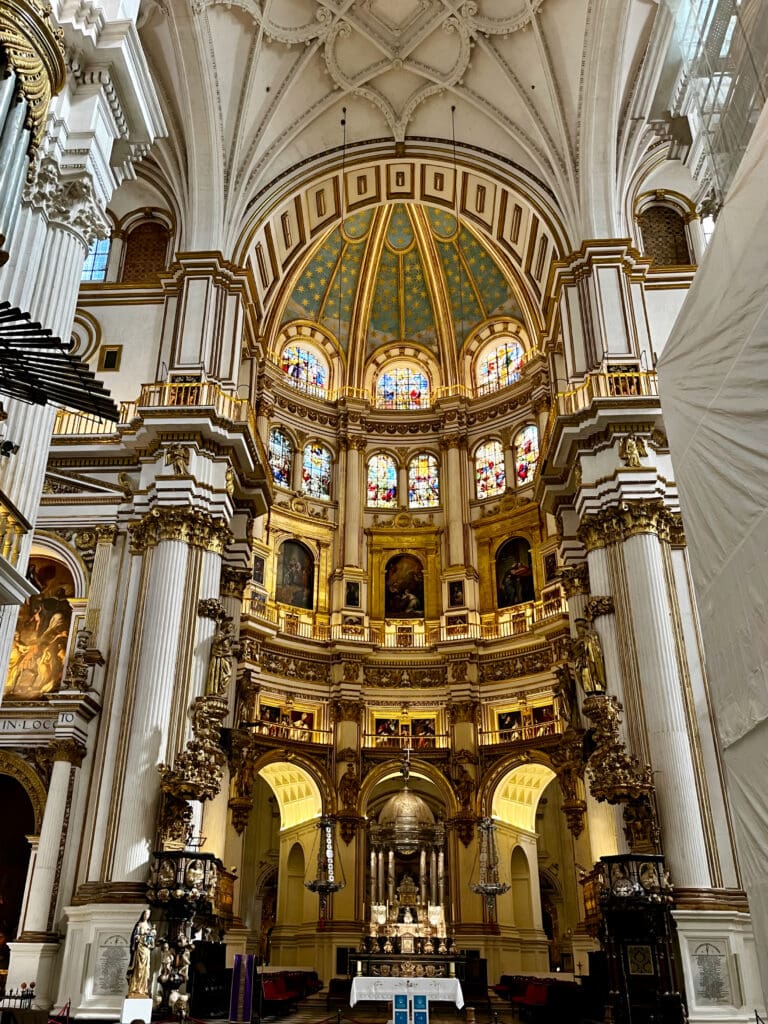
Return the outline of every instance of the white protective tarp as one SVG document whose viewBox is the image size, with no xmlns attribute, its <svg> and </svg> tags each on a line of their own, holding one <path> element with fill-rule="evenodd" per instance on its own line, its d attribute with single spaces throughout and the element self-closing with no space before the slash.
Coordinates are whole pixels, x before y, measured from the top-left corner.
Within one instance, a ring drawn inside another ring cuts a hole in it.
<svg viewBox="0 0 768 1024">
<path fill-rule="evenodd" d="M 699 608 L 716 723 L 723 749 L 740 861 L 751 902 L 759 947 L 764 992 L 768 990 L 768 109 L 766 105 L 718 219 L 714 237 L 659 362 L 661 398 L 679 492 Z"/>
</svg>

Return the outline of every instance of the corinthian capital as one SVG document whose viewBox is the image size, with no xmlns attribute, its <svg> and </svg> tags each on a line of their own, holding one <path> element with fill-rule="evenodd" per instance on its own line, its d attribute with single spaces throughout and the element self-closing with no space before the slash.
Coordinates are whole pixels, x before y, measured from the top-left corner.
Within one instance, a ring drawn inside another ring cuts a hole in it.
<svg viewBox="0 0 768 1024">
<path fill-rule="evenodd" d="M 90 178 L 86 175 L 62 179 L 60 170 L 55 160 L 45 156 L 32 167 L 23 194 L 24 203 L 42 213 L 49 223 L 68 229 L 79 236 L 87 249 L 95 240 L 109 236 L 109 222 L 96 200 Z"/>
</svg>

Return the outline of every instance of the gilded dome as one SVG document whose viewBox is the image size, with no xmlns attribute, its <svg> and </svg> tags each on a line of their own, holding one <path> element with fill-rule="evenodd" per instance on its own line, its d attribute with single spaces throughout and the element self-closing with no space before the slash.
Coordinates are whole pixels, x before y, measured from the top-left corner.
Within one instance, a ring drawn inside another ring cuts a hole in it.
<svg viewBox="0 0 768 1024">
<path fill-rule="evenodd" d="M 405 788 L 388 799 L 379 815 L 379 825 L 383 827 L 391 827 L 398 831 L 416 829 L 422 825 L 434 825 L 434 817 L 429 807 L 422 798 Z"/>
</svg>

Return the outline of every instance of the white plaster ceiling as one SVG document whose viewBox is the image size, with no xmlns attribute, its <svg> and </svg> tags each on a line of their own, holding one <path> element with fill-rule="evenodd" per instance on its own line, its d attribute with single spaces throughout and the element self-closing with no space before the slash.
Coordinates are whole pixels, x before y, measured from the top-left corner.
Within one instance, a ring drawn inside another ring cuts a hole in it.
<svg viewBox="0 0 768 1024">
<path fill-rule="evenodd" d="M 182 206 L 187 246 L 232 245 L 253 196 L 277 176 L 342 143 L 342 108 L 346 107 L 346 139 L 349 146 L 377 140 L 414 147 L 427 138 L 451 146 L 453 105 L 457 146 L 480 147 L 531 172 L 554 192 L 574 233 L 589 237 L 590 226 L 583 223 L 585 209 L 616 207 L 615 183 L 629 175 L 638 158 L 638 105 L 647 89 L 644 59 L 658 7 L 652 0 L 143 0 L 141 33 L 160 92 L 171 134 L 151 159 Z"/>
</svg>

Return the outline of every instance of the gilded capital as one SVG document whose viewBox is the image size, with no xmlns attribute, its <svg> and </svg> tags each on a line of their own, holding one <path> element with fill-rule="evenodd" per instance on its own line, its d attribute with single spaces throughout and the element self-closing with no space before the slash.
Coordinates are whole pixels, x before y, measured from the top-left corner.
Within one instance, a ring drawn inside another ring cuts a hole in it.
<svg viewBox="0 0 768 1024">
<path fill-rule="evenodd" d="M 52 97 L 62 89 L 66 80 L 66 70 L 63 32 L 52 24 L 50 4 L 32 0 L 5 0 L 0 6 L 0 46 L 5 52 L 9 67 L 16 73 L 21 93 L 29 104 L 25 127 L 31 130 L 33 148 L 38 146 L 44 133 L 48 110 Z"/>
<path fill-rule="evenodd" d="M 221 596 L 242 600 L 245 589 L 251 578 L 250 572 L 245 569 L 240 569 L 228 566 L 222 567 L 221 582 Z"/>
<path fill-rule="evenodd" d="M 621 504 L 584 517 L 578 529 L 578 537 L 588 552 L 616 543 L 622 542 L 634 536 L 648 533 L 657 535 L 660 540 L 680 546 L 685 543 L 681 517 L 667 508 L 661 500 L 644 500 L 646 501 L 623 502 Z"/>
<path fill-rule="evenodd" d="M 199 547 L 220 555 L 233 536 L 223 519 L 214 517 L 201 510 L 174 506 L 168 507 L 163 506 L 154 508 L 139 521 L 130 527 L 132 553 L 139 554 L 163 541 L 180 541 L 194 547 Z"/>
<path fill-rule="evenodd" d="M 51 759 L 55 762 L 60 761 L 69 763 L 76 767 L 80 767 L 87 751 L 84 745 L 80 742 L 70 738 L 64 739 L 55 739 L 50 743 L 49 748 Z"/>
<path fill-rule="evenodd" d="M 463 447 L 466 443 L 466 435 L 459 433 L 451 433 L 440 438 L 440 448 L 443 450 L 448 450 Z"/>
<path fill-rule="evenodd" d="M 113 545 L 117 536 L 118 530 L 115 524 L 98 526 L 95 530 L 98 544 Z"/>
<path fill-rule="evenodd" d="M 567 599 L 580 594 L 588 593 L 589 589 L 589 580 L 588 567 L 586 562 L 575 566 L 567 566 L 562 568 L 559 573 L 559 578 Z"/>
</svg>

